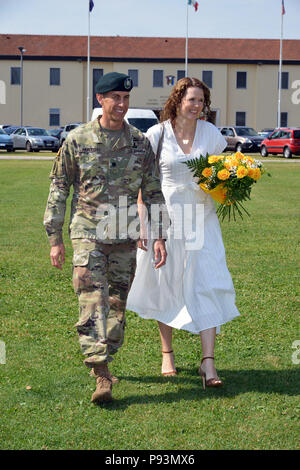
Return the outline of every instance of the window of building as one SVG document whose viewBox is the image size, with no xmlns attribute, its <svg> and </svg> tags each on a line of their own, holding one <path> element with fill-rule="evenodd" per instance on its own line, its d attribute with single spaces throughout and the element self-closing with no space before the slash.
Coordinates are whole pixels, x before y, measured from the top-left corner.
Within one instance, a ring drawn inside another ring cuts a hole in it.
<svg viewBox="0 0 300 470">
<path fill-rule="evenodd" d="M 203 71 L 202 74 L 202 81 L 210 88 L 214 87 L 213 86 L 213 72 L 211 71 Z"/>
<path fill-rule="evenodd" d="M 21 83 L 21 68 L 19 67 L 11 67 L 11 85 L 20 85 Z"/>
<path fill-rule="evenodd" d="M 185 70 L 177 70 L 177 81 L 178 81 L 183 78 L 185 77 Z"/>
<path fill-rule="evenodd" d="M 288 113 L 286 112 L 281 112 L 280 115 L 280 126 L 283 127 L 287 127 L 288 125 Z"/>
<path fill-rule="evenodd" d="M 60 126 L 60 109 L 56 108 L 50 108 L 49 113 L 49 126 Z"/>
<path fill-rule="evenodd" d="M 97 83 L 104 73 L 103 69 L 93 69 L 93 108 L 98 107 L 100 107 L 100 105 L 96 97 L 96 92 L 95 90 Z"/>
<path fill-rule="evenodd" d="M 153 70 L 153 87 L 163 87 L 163 70 Z"/>
<path fill-rule="evenodd" d="M 236 81 L 236 88 L 242 89 L 246 89 L 247 87 L 247 72 L 237 72 Z"/>
<path fill-rule="evenodd" d="M 60 68 L 50 68 L 50 85 L 54 85 L 59 86 L 60 84 Z"/>
<path fill-rule="evenodd" d="M 281 89 L 288 89 L 289 87 L 289 72 L 282 72 L 281 75 Z M 279 87 L 279 72 L 278 74 L 278 89 Z"/>
<path fill-rule="evenodd" d="M 138 70 L 136 69 L 129 69 L 128 72 L 128 74 L 132 80 L 133 84 L 134 87 L 138 87 Z"/>
<path fill-rule="evenodd" d="M 246 124 L 246 112 L 236 112 L 236 126 L 245 126 Z"/>
</svg>

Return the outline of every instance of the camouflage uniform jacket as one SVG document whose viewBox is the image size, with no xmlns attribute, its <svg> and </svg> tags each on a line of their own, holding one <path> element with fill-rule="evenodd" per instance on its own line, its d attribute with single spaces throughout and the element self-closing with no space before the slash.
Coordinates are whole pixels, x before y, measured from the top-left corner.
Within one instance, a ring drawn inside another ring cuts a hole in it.
<svg viewBox="0 0 300 470">
<path fill-rule="evenodd" d="M 148 209 L 151 204 L 164 204 L 163 196 L 161 192 L 159 174 L 156 168 L 155 156 L 152 150 L 151 145 L 142 132 L 130 125 L 124 122 L 125 130 L 112 148 L 106 134 L 99 125 L 97 119 L 75 129 L 69 133 L 57 156 L 50 174 L 51 184 L 44 219 L 44 223 L 51 246 L 62 243 L 62 229 L 64 221 L 67 199 L 72 185 L 73 193 L 69 231 L 71 238 L 77 238 L 98 239 L 97 232 L 97 225 L 103 219 L 107 218 L 106 208 L 113 206 L 116 211 L 116 217 L 120 212 L 120 197 L 126 196 L 123 209 L 136 204 L 139 189 L 141 188 L 143 201 Z M 110 237 L 102 241 L 106 243 L 115 243 L 126 241 L 126 236 L 121 236 L 122 240 Z M 128 225 L 133 219 L 128 216 Z"/>
</svg>

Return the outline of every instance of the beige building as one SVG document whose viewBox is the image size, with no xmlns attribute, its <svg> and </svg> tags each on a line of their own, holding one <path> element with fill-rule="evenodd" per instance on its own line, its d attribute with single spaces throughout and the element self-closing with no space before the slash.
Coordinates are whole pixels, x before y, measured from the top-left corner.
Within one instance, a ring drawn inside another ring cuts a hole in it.
<svg viewBox="0 0 300 470">
<path fill-rule="evenodd" d="M 50 36 L 1 34 L 0 39 L 0 124 L 20 125 L 22 104 L 23 125 L 33 125 L 47 128 L 62 126 L 70 122 L 86 122 L 87 115 L 87 38 L 78 36 Z M 258 129 L 277 127 L 279 55 L 279 40 L 229 39 L 194 39 L 189 39 L 189 54 L 188 75 L 200 78 L 210 87 L 216 125 L 248 125 Z M 185 74 L 185 38 L 117 37 L 92 37 L 90 49 L 90 96 L 89 117 L 97 103 L 94 92 L 95 83 L 103 73 L 117 71 L 130 74 L 133 79 L 135 86 L 131 94 L 131 107 L 149 108 L 159 112 L 167 98 L 174 83 Z M 293 97 L 300 85 L 300 40 L 284 40 L 283 45 L 282 86 L 281 95 L 281 125 L 300 126 L 300 105 Z M 23 54 L 23 87 L 21 87 L 21 55 L 19 50 L 21 46 L 26 50 Z"/>
</svg>

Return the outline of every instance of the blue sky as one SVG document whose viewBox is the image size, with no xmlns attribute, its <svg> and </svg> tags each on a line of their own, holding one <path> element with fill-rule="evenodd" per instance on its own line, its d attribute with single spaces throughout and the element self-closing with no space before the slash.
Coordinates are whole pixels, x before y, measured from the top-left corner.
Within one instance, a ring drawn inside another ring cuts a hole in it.
<svg viewBox="0 0 300 470">
<path fill-rule="evenodd" d="M 125 36 L 155 36 L 186 37 L 186 6 L 187 0 L 94 0 L 94 8 L 91 14 L 91 35 L 100 36 L 116 35 Z M 198 0 L 199 8 L 196 13 L 190 5 L 189 10 L 189 37 L 218 37 L 265 38 L 276 39 L 280 37 L 281 12 L 281 0 Z M 10 33 L 64 35 L 86 35 L 88 30 L 88 0 L 0 0 L 1 33 Z M 284 16 L 284 39 L 300 39 L 300 0 L 284 0 L 286 12 Z"/>
</svg>

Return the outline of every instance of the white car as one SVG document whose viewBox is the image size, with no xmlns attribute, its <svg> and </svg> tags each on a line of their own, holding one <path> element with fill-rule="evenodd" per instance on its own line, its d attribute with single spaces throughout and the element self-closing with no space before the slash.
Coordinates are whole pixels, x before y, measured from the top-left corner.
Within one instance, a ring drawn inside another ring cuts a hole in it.
<svg viewBox="0 0 300 470">
<path fill-rule="evenodd" d="M 155 113 L 151 110 L 147 109 L 129 108 L 125 116 L 125 121 L 132 125 L 140 130 L 145 133 L 149 128 L 158 123 L 158 119 Z M 98 107 L 93 110 L 91 121 L 95 119 L 100 115 L 102 115 L 102 108 Z"/>
<path fill-rule="evenodd" d="M 69 132 L 79 126 L 83 124 L 82 122 L 73 122 L 75 123 L 70 123 L 65 126 L 64 127 L 60 135 L 59 143 L 61 147 L 62 146 Z"/>
</svg>

